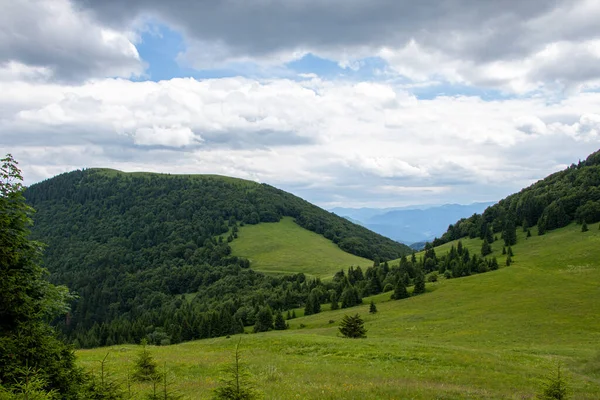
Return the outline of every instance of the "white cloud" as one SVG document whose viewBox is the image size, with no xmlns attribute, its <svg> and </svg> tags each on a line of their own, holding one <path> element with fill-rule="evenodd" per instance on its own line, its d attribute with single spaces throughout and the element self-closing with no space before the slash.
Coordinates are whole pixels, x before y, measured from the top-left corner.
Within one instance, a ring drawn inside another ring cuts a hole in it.
<svg viewBox="0 0 600 400">
<path fill-rule="evenodd" d="M 301 82 L 278 79 L 262 81 L 237 77 L 205 80 L 179 79 L 157 82 L 134 82 L 118 79 L 99 80 L 76 85 L 0 82 L 0 147 L 13 153 L 22 164 L 28 183 L 73 168 L 100 166 L 122 169 L 190 173 L 220 173 L 269 183 L 291 189 L 312 200 L 325 204 L 344 198 L 356 204 L 468 202 L 478 200 L 496 200 L 588 154 L 600 146 L 599 125 L 600 93 L 580 93 L 550 104 L 539 98 L 484 101 L 477 97 L 459 96 L 420 100 L 392 84 L 327 81 L 311 77 Z"/>
<path fill-rule="evenodd" d="M 112 29 L 95 21 L 90 14 L 73 5 L 70 0 L 0 0 L 0 26 L 2 27 L 0 35 L 0 61 L 1 66 L 0 79 L 5 76 L 7 70 L 19 78 L 50 79 L 65 81 L 77 81 L 95 77 L 119 76 L 128 77 L 142 74 L 143 66 L 136 48 L 130 40 L 128 32 Z"/>
</svg>

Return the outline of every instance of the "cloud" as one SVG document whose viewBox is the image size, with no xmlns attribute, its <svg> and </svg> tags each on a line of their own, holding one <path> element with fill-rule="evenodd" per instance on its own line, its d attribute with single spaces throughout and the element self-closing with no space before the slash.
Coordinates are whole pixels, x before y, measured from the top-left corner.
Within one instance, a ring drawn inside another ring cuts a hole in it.
<svg viewBox="0 0 600 400">
<path fill-rule="evenodd" d="M 121 79 L 96 80 L 81 84 L 3 82 L 0 94 L 0 147 L 9 151 L 21 162 L 28 183 L 65 171 L 85 167 L 110 167 L 130 171 L 142 170 L 184 173 L 216 173 L 265 182 L 290 190 L 320 204 L 386 205 L 497 200 L 581 158 L 600 146 L 599 125 L 600 93 L 579 93 L 552 104 L 540 98 L 510 99 L 485 101 L 475 96 L 447 96 L 421 101 L 392 83 L 328 81 L 309 76 L 305 80 L 229 78 L 199 80 L 181 78 L 158 82 L 133 82 Z"/>
<path fill-rule="evenodd" d="M 272 68 L 300 58 L 309 53 L 335 61 L 345 68 L 360 68 L 363 58 L 380 57 L 389 63 L 390 70 L 417 82 L 441 79 L 448 82 L 493 88 L 512 93 L 526 93 L 538 90 L 571 91 L 596 87 L 600 78 L 599 59 L 596 42 L 600 39 L 600 28 L 597 22 L 600 4 L 593 0 L 543 0 L 488 2 L 473 0 L 415 1 L 401 0 L 335 0 L 331 1 L 299 0 L 198 2 L 191 0 L 175 0 L 168 2 L 157 0 L 74 0 L 78 6 L 90 13 L 101 23 L 117 31 L 125 31 L 145 17 L 158 19 L 183 32 L 188 49 L 178 57 L 180 61 L 197 69 L 235 68 L 254 63 Z"/>
<path fill-rule="evenodd" d="M 124 30 L 115 30 L 97 22 L 86 12 L 76 7 L 68 0 L 0 0 L 1 13 L 0 18 L 0 81 L 13 78 L 53 79 L 61 81 L 79 81 L 94 77 L 120 76 L 125 77 L 140 75 L 144 69 L 136 48 Z"/>
</svg>

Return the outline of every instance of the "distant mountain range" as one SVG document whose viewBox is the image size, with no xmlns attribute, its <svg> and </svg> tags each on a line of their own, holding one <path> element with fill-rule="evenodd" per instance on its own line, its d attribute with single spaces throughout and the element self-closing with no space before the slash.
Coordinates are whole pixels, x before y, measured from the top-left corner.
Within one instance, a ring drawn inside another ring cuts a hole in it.
<svg viewBox="0 0 600 400">
<path fill-rule="evenodd" d="M 448 204 L 437 206 L 412 206 L 392 208 L 345 208 L 339 207 L 331 209 L 330 211 L 351 221 L 360 224 L 373 231 L 405 244 L 410 244 L 429 241 L 442 235 L 447 229 L 449 224 L 453 224 L 459 219 L 468 217 L 475 213 L 481 213 L 495 202 L 482 202 L 468 205 Z"/>
</svg>

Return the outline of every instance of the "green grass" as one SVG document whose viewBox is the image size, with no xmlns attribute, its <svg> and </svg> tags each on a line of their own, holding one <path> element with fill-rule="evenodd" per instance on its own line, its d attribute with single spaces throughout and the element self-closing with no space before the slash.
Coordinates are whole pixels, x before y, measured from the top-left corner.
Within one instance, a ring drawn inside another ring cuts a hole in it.
<svg viewBox="0 0 600 400">
<path fill-rule="evenodd" d="M 367 311 L 370 298 L 365 299 L 365 304 L 351 309 L 324 312 L 291 320 L 289 331 L 241 335 L 243 356 L 259 389 L 270 399 L 534 399 L 542 380 L 561 361 L 573 399 L 599 399 L 600 395 L 600 236 L 598 224 L 590 225 L 590 232 L 580 233 L 580 226 L 574 224 L 562 229 L 527 239 L 519 232 L 519 243 L 514 246 L 514 265 L 493 272 L 428 284 L 428 293 L 400 301 L 389 301 L 389 293 L 374 296 L 379 312 L 371 316 Z M 218 381 L 221 367 L 232 360 L 237 337 L 204 340 L 164 347 L 152 347 L 151 351 L 160 364 L 166 362 L 177 389 L 191 399 L 209 398 Z M 108 370 L 123 381 L 139 347 L 129 345 L 78 351 L 80 365 L 98 370 L 98 361 L 110 350 Z M 344 314 L 359 312 L 366 319 L 367 339 L 357 340 L 339 338 L 337 326 Z M 477 252 L 481 242 L 477 240 L 464 240 L 463 244 Z M 148 385 L 136 385 L 133 389 L 139 394 L 151 390 Z M 500 242 L 492 244 L 497 254 L 501 251 Z"/>
<path fill-rule="evenodd" d="M 296 224 L 291 217 L 285 217 L 278 223 L 263 223 L 255 225 L 247 225 L 240 228 L 239 237 L 230 243 L 234 255 L 249 258 L 252 269 L 269 274 L 281 274 L 304 273 L 310 276 L 323 278 L 330 277 L 336 272 L 354 265 L 364 267 L 374 264 L 371 260 L 355 256 L 345 252 L 332 242 L 320 235 L 305 229 Z"/>
</svg>

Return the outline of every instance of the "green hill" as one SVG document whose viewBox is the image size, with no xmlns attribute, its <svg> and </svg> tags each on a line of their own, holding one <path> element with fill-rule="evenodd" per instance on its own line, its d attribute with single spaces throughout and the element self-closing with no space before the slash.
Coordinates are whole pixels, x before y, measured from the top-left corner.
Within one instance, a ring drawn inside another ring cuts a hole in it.
<svg viewBox="0 0 600 400">
<path fill-rule="evenodd" d="M 292 218 L 286 216 L 278 223 L 263 223 L 256 225 L 247 225 L 239 229 L 239 238 L 231 242 L 232 254 L 249 260 L 253 269 L 260 272 L 278 275 L 302 273 L 312 277 L 329 278 L 342 268 L 346 269 L 350 266 L 357 265 L 364 267 L 372 265 L 373 261 L 344 252 L 333 243 L 322 236 L 304 229 L 294 223 Z"/>
<path fill-rule="evenodd" d="M 172 343 L 199 338 L 220 336 L 240 331 L 243 325 L 252 325 L 260 307 L 285 310 L 303 305 L 317 285 L 320 289 L 312 294 L 325 302 L 328 289 L 303 275 L 271 277 L 255 272 L 247 259 L 233 254 L 231 246 L 240 240 L 242 250 L 247 242 L 263 255 L 255 260 L 267 270 L 309 273 L 314 276 L 327 276 L 332 271 L 371 259 L 393 259 L 410 252 L 409 248 L 319 208 L 295 196 L 265 184 L 214 175 L 175 175 L 144 173 L 127 173 L 106 169 L 89 169 L 63 174 L 30 187 L 25 192 L 28 203 L 37 210 L 31 237 L 46 244 L 44 266 L 50 270 L 52 282 L 66 285 L 78 295 L 68 319 L 56 323 L 68 337 L 82 347 L 137 342 L 147 336 L 155 343 Z M 269 254 L 264 246 L 275 238 L 264 235 L 264 226 L 279 226 L 284 230 L 294 233 L 288 242 L 279 240 L 277 254 Z M 240 256 L 255 257 L 254 253 L 241 251 Z"/>
<path fill-rule="evenodd" d="M 266 398 L 357 399 L 403 398 L 426 399 L 533 399 L 547 376 L 561 362 L 573 399 L 596 399 L 600 397 L 600 301 L 600 233 L 598 224 L 589 225 L 589 232 L 581 232 L 581 226 L 572 224 L 540 236 L 527 237 L 519 230 L 512 265 L 498 270 L 457 279 L 444 279 L 428 284 L 428 294 L 390 302 L 388 292 L 365 299 L 364 305 L 290 320 L 291 330 L 242 336 L 243 358 Z M 193 398 L 209 395 L 218 382 L 221 367 L 231 360 L 236 337 L 197 341 L 174 346 L 151 348 L 159 364 L 166 362 L 175 382 L 174 387 Z M 123 380 L 137 350 L 137 346 L 120 346 L 78 352 L 82 365 L 93 367 L 110 349 L 111 371 Z M 367 339 L 353 340 L 338 337 L 337 327 L 342 315 L 358 312 L 366 319 Z M 481 247 L 482 239 L 463 239 L 464 247 L 475 253 Z M 374 315 L 367 314 L 370 298 L 376 301 L 379 312 Z M 442 257 L 457 241 L 434 249 Z M 499 258 L 502 245 L 499 240 L 491 245 Z M 141 384 L 133 388 L 141 392 L 149 389 Z"/>
</svg>

